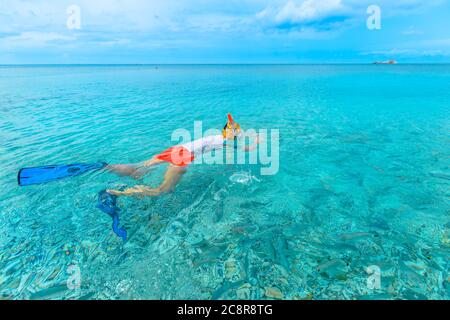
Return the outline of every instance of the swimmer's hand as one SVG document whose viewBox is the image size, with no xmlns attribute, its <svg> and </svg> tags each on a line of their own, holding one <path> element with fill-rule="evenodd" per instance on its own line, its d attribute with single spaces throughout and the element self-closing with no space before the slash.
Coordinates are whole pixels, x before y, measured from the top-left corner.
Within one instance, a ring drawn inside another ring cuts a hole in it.
<svg viewBox="0 0 450 320">
<path fill-rule="evenodd" d="M 249 152 L 251 152 L 255 150 L 259 144 L 263 142 L 263 139 L 259 136 L 261 135 L 256 135 L 255 137 L 255 141 L 252 145 L 244 147 L 244 151 Z"/>
<path fill-rule="evenodd" d="M 255 144 L 258 145 L 264 142 L 264 138 L 263 138 L 258 134 L 257 136 L 256 134 Z"/>
</svg>

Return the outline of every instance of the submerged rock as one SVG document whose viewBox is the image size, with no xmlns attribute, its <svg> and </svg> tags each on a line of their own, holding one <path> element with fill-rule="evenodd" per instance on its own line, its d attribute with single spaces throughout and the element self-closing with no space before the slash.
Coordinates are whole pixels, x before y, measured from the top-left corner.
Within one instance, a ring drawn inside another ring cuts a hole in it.
<svg viewBox="0 0 450 320">
<path fill-rule="evenodd" d="M 212 300 L 218 300 L 223 298 L 227 298 L 231 293 L 231 291 L 235 288 L 242 286 L 245 282 L 241 280 L 236 282 L 225 281 L 222 286 L 221 286 L 215 291 L 213 293 L 211 297 Z"/>
<path fill-rule="evenodd" d="M 251 285 L 248 283 L 246 283 L 240 287 L 236 292 L 237 298 L 240 300 L 249 300 L 251 297 L 251 289 L 250 291 Z"/>
<path fill-rule="evenodd" d="M 345 280 L 347 279 L 346 275 L 347 271 L 347 264 L 342 260 L 338 259 L 334 259 L 324 262 L 317 266 L 317 270 L 320 274 L 325 275 L 331 278 L 334 278 L 340 280 Z"/>
<path fill-rule="evenodd" d="M 66 291 L 68 290 L 67 285 L 60 285 L 48 288 L 47 288 L 34 293 L 30 296 L 30 299 L 33 300 L 55 299 L 62 299 L 65 295 Z"/>
<path fill-rule="evenodd" d="M 372 233 L 364 232 L 355 232 L 351 233 L 347 233 L 341 234 L 340 233 L 339 238 L 346 241 L 357 240 L 365 238 L 372 237 L 373 235 Z"/>
<path fill-rule="evenodd" d="M 238 271 L 236 260 L 232 259 L 225 261 L 225 277 L 229 279 L 236 275 Z"/>
<path fill-rule="evenodd" d="M 274 287 L 266 287 L 265 290 L 265 296 L 269 298 L 279 299 L 283 299 L 284 297 L 283 293 L 278 288 Z"/>
</svg>

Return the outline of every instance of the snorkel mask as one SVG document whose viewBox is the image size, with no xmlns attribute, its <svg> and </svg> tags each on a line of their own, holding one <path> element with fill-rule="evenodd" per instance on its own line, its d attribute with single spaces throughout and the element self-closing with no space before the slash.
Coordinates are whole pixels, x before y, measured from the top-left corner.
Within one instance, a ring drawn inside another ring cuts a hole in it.
<svg viewBox="0 0 450 320">
<path fill-rule="evenodd" d="M 222 133 L 224 138 L 226 138 L 227 134 L 227 130 L 232 130 L 233 135 L 235 139 L 236 139 L 242 135 L 242 131 L 240 126 L 239 124 L 235 122 L 231 114 L 228 114 L 228 121 L 224 128 L 223 129 Z"/>
</svg>

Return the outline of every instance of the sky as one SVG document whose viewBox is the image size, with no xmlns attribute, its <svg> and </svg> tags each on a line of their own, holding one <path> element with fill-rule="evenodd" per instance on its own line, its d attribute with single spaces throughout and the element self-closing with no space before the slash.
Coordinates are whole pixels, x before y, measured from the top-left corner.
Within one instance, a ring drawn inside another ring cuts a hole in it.
<svg viewBox="0 0 450 320">
<path fill-rule="evenodd" d="M 450 0 L 221 0 L 13 0 L 0 0 L 0 64 L 89 64 L 106 63 L 116 64 L 211 63 L 363 63 L 381 60 L 394 59 L 404 63 L 450 63 Z M 380 8 L 380 29 L 369 29 L 367 23 L 374 11 L 366 12 L 371 4 Z"/>
</svg>

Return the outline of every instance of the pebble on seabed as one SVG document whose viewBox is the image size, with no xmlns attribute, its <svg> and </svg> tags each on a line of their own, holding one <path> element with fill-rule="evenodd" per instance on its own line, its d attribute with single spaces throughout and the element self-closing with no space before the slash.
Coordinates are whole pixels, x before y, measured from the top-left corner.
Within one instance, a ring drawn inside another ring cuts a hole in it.
<svg viewBox="0 0 450 320">
<path fill-rule="evenodd" d="M 246 283 L 236 290 L 236 294 L 238 299 L 241 300 L 249 300 L 250 298 L 251 290 L 250 292 L 251 285 L 248 283 Z"/>
<path fill-rule="evenodd" d="M 279 299 L 283 299 L 284 295 L 283 294 L 278 288 L 274 287 L 266 287 L 265 290 L 265 296 L 269 298 Z"/>
</svg>

